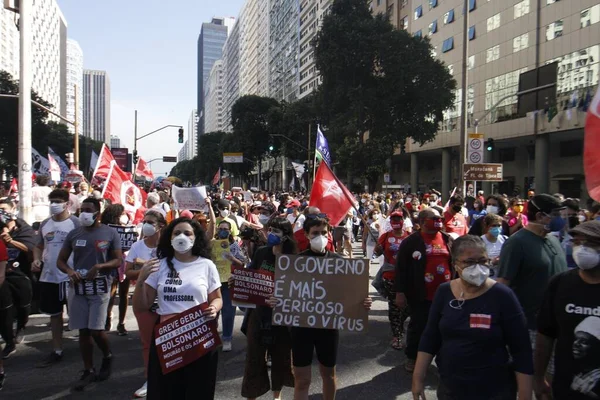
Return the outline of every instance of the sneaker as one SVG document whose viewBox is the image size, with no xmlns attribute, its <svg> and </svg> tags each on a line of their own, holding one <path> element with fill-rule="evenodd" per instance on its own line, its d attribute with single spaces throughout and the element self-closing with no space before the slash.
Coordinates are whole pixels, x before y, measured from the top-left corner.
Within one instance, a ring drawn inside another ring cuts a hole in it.
<svg viewBox="0 0 600 400">
<path fill-rule="evenodd" d="M 24 340 L 25 336 L 24 335 L 25 328 L 21 328 L 16 331 L 15 339 L 15 343 L 18 344 L 22 344 Z"/>
<path fill-rule="evenodd" d="M 128 332 L 125 327 L 124 324 L 118 324 L 117 327 L 118 336 L 124 336 L 128 335 Z"/>
<path fill-rule="evenodd" d="M 110 376 L 111 375 L 111 371 L 113 356 L 112 354 L 108 357 L 103 358 L 100 370 L 98 374 L 98 380 L 101 381 L 107 380 Z"/>
<path fill-rule="evenodd" d="M 415 360 L 409 359 L 407 359 L 405 363 L 404 367 L 406 371 L 411 373 L 414 371 L 415 367 Z"/>
<path fill-rule="evenodd" d="M 96 381 L 97 378 L 96 373 L 94 369 L 90 370 L 84 370 L 81 375 L 79 380 L 73 385 L 72 389 L 75 391 L 82 391 L 86 388 L 85 387 L 92 383 Z"/>
<path fill-rule="evenodd" d="M 145 398 L 147 395 L 147 381 L 146 381 L 141 388 L 138 389 L 134 394 L 135 397 L 138 398 Z"/>
<path fill-rule="evenodd" d="M 232 341 L 230 340 L 224 340 L 223 343 L 223 349 L 222 347 L 223 352 L 228 352 L 232 351 Z"/>
<path fill-rule="evenodd" d="M 45 368 L 53 365 L 58 363 L 62 361 L 63 355 L 53 351 L 44 359 L 39 363 L 35 366 L 38 368 Z"/>
<path fill-rule="evenodd" d="M 16 346 L 14 343 L 12 344 L 6 344 L 2 352 L 2 358 L 4 359 L 8 359 L 13 354 L 17 351 Z"/>
<path fill-rule="evenodd" d="M 3 374 L 0 374 L 0 392 L 3 389 L 5 381 L 5 373 L 1 373 Z"/>
</svg>

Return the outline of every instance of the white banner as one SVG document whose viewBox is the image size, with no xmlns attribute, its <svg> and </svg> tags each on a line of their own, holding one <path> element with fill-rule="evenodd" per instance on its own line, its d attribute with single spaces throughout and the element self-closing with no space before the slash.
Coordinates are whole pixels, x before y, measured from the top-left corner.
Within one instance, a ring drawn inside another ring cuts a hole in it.
<svg viewBox="0 0 600 400">
<path fill-rule="evenodd" d="M 174 208 L 178 210 L 199 210 L 206 211 L 206 200 L 207 194 L 205 186 L 185 188 L 180 188 L 172 185 L 172 196 L 175 203 Z"/>
<path fill-rule="evenodd" d="M 37 175 L 45 175 L 50 176 L 50 165 L 48 159 L 42 156 L 36 149 L 32 148 L 32 172 Z"/>
<path fill-rule="evenodd" d="M 48 147 L 48 154 L 52 156 L 58 164 L 60 168 L 60 173 L 63 178 L 67 175 L 69 171 L 69 167 L 64 161 L 52 148 Z"/>
</svg>

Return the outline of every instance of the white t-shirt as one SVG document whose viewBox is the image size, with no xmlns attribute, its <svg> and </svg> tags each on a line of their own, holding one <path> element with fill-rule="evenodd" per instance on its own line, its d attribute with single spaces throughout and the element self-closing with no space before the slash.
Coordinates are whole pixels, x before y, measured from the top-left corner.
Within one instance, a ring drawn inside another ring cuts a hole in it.
<svg viewBox="0 0 600 400">
<path fill-rule="evenodd" d="M 493 260 L 500 255 L 501 249 L 507 238 L 503 235 L 499 235 L 496 242 L 491 242 L 487 239 L 486 235 L 482 235 L 481 237 L 484 242 L 486 246 L 487 253 L 490 260 Z M 494 265 L 489 269 L 491 270 L 490 277 L 495 278 L 498 271 L 499 265 Z"/>
<path fill-rule="evenodd" d="M 134 243 L 127 254 L 125 260 L 127 262 L 134 263 L 137 258 L 142 259 L 146 261 L 157 257 L 156 253 L 157 249 L 155 248 L 151 248 L 146 245 L 144 240 L 141 240 Z"/>
<path fill-rule="evenodd" d="M 288 221 L 292 224 L 294 233 L 298 231 L 303 229 L 304 222 L 306 218 L 304 214 L 301 214 L 297 217 L 290 213 L 287 217 Z"/>
<path fill-rule="evenodd" d="M 57 268 L 57 262 L 58 255 L 69 232 L 81 225 L 77 217 L 71 216 L 63 221 L 56 221 L 50 218 L 42 222 L 38 231 L 38 243 L 43 243 L 43 248 L 42 259 L 44 263 L 40 278 L 40 282 L 55 283 L 60 283 L 68 280 L 68 276 Z M 73 252 L 68 261 L 69 266 L 73 267 Z"/>
<path fill-rule="evenodd" d="M 52 189 L 46 186 L 35 186 L 31 188 L 32 204 L 32 208 L 34 220 L 37 222 L 41 222 L 42 221 L 50 216 L 49 201 L 49 195 L 52 191 Z"/>
<path fill-rule="evenodd" d="M 221 287 L 220 278 L 215 265 L 211 260 L 199 257 L 198 259 L 189 263 L 184 263 L 177 261 L 174 257 L 172 260 L 174 268 L 176 272 L 174 273 L 169 269 L 166 259 L 160 260 L 159 270 L 151 275 L 144 282 L 157 291 L 158 301 L 158 308 L 157 313 L 161 315 L 177 314 L 208 301 L 208 294 Z"/>
</svg>

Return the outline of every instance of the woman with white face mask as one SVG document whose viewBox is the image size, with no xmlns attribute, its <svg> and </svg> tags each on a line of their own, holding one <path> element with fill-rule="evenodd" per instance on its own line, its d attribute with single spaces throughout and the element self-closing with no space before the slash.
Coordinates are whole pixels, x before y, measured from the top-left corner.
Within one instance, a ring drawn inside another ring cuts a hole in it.
<svg viewBox="0 0 600 400">
<path fill-rule="evenodd" d="M 138 279 L 143 265 L 148 261 L 157 257 L 157 249 L 160 233 L 166 224 L 163 214 L 156 210 L 147 210 L 144 217 L 141 231 L 143 239 L 133 244 L 126 257 L 126 275 L 129 280 L 134 281 Z M 135 304 L 139 299 L 140 295 L 140 291 L 136 291 L 133 296 L 134 312 L 137 322 L 143 349 L 142 350 L 144 362 L 145 372 L 147 374 L 149 351 L 151 342 L 153 329 L 158 319 L 155 309 L 156 305 L 154 303 L 149 309 L 143 310 L 137 310 Z M 147 381 L 142 387 L 135 392 L 135 397 L 146 397 L 147 391 Z"/>
<path fill-rule="evenodd" d="M 158 302 L 157 312 L 160 322 L 165 322 L 194 307 L 206 303 L 207 307 L 203 312 L 204 317 L 210 320 L 215 319 L 222 306 L 221 285 L 216 266 L 211 260 L 210 243 L 204 230 L 199 223 L 187 218 L 178 218 L 171 222 L 162 232 L 158 243 L 157 254 L 158 259 L 152 259 L 145 263 L 139 276 L 136 287 L 140 296 L 134 304 L 135 312 L 148 310 L 157 298 Z M 159 360 L 156 345 L 152 339 L 150 350 L 148 370 L 148 399 L 214 399 L 218 358 L 218 350 L 211 351 L 192 362 L 167 374 L 163 374 Z"/>
<path fill-rule="evenodd" d="M 414 399 L 425 399 L 424 382 L 427 370 L 435 355 L 440 377 L 440 381 L 437 391 L 437 398 L 449 400 L 460 399 L 514 400 L 517 393 L 519 399 L 532 400 L 532 377 L 533 373 L 532 350 L 524 314 L 516 297 L 511 289 L 489 278 L 489 260 L 484 242 L 479 237 L 468 235 L 455 239 L 452 248 L 452 257 L 459 277 L 450 282 L 442 284 L 438 289 L 432 304 L 426 328 L 421 338 L 415 369 L 413 375 L 412 390 Z"/>
</svg>

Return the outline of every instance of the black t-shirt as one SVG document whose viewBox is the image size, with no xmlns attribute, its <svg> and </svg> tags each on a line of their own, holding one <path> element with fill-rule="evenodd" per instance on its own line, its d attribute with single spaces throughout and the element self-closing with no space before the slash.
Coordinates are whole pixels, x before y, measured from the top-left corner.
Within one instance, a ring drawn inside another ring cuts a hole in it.
<svg viewBox="0 0 600 400">
<path fill-rule="evenodd" d="M 272 247 L 268 246 L 262 246 L 257 249 L 253 255 L 251 263 L 248 267 L 249 269 L 262 270 L 274 273 L 275 269 L 275 255 L 273 254 Z"/>
<path fill-rule="evenodd" d="M 600 395 L 600 284 L 588 284 L 581 279 L 578 269 L 572 269 L 555 276 L 549 283 L 538 318 L 538 332 L 556 340 L 555 353 L 555 372 L 553 382 L 554 399 L 582 400 L 597 399 Z"/>
</svg>

